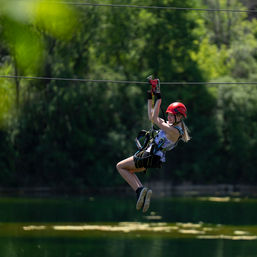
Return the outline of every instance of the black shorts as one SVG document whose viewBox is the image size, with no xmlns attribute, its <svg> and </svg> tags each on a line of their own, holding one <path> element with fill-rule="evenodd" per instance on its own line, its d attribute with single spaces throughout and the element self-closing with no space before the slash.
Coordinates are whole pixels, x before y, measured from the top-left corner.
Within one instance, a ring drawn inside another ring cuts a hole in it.
<svg viewBox="0 0 257 257">
<path fill-rule="evenodd" d="M 161 159 L 160 161 L 160 156 L 151 154 L 148 152 L 143 151 L 141 152 L 136 153 L 133 157 L 135 164 L 136 168 L 161 168 L 162 164 Z"/>
</svg>

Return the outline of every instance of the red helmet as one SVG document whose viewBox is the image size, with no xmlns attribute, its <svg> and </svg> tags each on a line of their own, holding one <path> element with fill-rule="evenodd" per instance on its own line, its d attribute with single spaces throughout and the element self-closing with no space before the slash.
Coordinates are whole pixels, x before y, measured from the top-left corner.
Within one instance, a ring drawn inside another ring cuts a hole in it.
<svg viewBox="0 0 257 257">
<path fill-rule="evenodd" d="M 166 113 L 170 113 L 174 114 L 174 115 L 179 113 L 183 115 L 185 119 L 187 117 L 187 113 L 186 115 L 187 110 L 185 105 L 183 103 L 179 102 L 173 102 L 175 103 L 171 103 L 168 107 L 166 111 Z"/>
</svg>

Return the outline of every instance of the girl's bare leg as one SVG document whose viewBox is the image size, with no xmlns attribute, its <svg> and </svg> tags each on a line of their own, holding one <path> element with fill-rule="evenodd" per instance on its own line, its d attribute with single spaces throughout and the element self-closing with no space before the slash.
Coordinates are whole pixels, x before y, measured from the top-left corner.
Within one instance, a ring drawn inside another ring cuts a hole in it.
<svg viewBox="0 0 257 257">
<path fill-rule="evenodd" d="M 135 192 L 139 187 L 143 187 L 142 183 L 140 181 L 136 175 L 135 172 L 140 172 L 146 170 L 143 168 L 139 168 L 139 169 L 135 167 L 135 162 L 134 164 L 133 156 L 130 157 L 120 162 L 116 165 L 116 167 L 120 174 L 125 180 L 132 188 Z"/>
<path fill-rule="evenodd" d="M 136 175 L 135 172 L 140 172 L 145 170 L 145 168 L 136 168 L 134 163 L 133 156 L 122 161 L 117 164 L 117 169 L 121 175 L 127 182 L 137 194 L 137 198 L 136 209 L 139 210 L 143 207 L 143 212 L 147 211 L 150 205 L 150 199 L 152 194 L 152 190 L 145 188 L 140 181 Z"/>
</svg>

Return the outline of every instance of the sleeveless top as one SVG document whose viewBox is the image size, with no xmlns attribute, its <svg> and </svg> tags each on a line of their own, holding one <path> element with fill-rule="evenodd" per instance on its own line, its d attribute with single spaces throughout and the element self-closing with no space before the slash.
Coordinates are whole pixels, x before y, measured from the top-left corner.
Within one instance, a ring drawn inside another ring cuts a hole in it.
<svg viewBox="0 0 257 257">
<path fill-rule="evenodd" d="M 177 126 L 173 126 L 179 131 L 180 136 L 179 139 L 175 142 L 172 141 L 167 138 L 166 134 L 163 130 L 159 130 L 157 134 L 154 138 L 154 144 L 153 143 L 146 149 L 146 152 L 151 152 L 151 150 L 153 146 L 155 144 L 156 148 L 153 149 L 153 154 L 156 155 L 160 156 L 161 160 L 161 162 L 165 162 L 166 160 L 165 156 L 167 151 L 169 151 L 175 148 L 177 144 L 181 137 L 184 133 L 181 127 Z"/>
</svg>

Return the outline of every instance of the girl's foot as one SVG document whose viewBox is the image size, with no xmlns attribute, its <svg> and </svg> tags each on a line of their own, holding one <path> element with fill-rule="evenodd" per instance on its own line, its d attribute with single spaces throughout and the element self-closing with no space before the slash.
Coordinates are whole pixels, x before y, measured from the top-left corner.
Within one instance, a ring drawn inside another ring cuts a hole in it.
<svg viewBox="0 0 257 257">
<path fill-rule="evenodd" d="M 136 209 L 139 210 L 141 209 L 144 203 L 146 194 L 147 194 L 148 190 L 147 188 L 143 187 L 142 188 L 138 188 L 137 191 L 137 198 Z"/>
<path fill-rule="evenodd" d="M 147 213 L 148 208 L 149 210 L 151 196 L 152 194 L 152 190 L 147 190 L 147 192 L 145 198 L 143 209 L 144 214 L 146 211 Z"/>
</svg>

